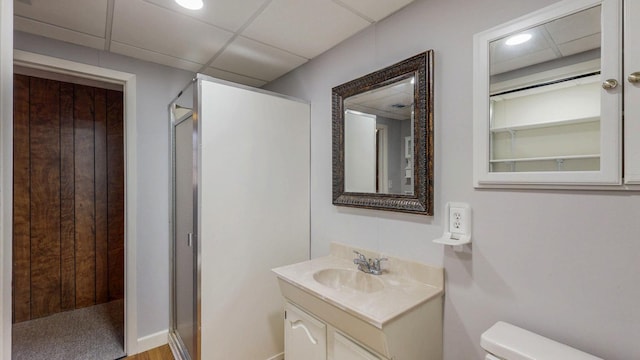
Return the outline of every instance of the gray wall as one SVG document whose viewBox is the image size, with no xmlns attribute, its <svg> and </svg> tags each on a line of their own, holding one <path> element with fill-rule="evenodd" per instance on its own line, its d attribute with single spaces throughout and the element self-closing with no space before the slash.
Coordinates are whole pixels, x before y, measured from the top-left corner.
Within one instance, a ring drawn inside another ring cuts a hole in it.
<svg viewBox="0 0 640 360">
<path fill-rule="evenodd" d="M 169 213 L 169 145 L 168 104 L 189 81 L 193 77 L 192 73 L 88 48 L 48 39 L 24 33 L 16 32 L 14 38 L 14 48 L 73 61 L 135 74 L 137 87 L 137 130 L 137 164 L 138 190 L 137 237 L 137 256 L 138 338 L 168 329 L 169 324 L 169 243 L 168 229 Z"/>
<path fill-rule="evenodd" d="M 362 32 L 268 86 L 272 90 L 310 100 L 312 104 L 312 172 L 311 177 L 312 257 L 327 255 L 330 241 L 339 241 L 445 267 L 446 276 L 444 347 L 446 360 L 481 359 L 480 334 L 498 320 L 508 321 L 610 360 L 640 359 L 640 260 L 640 196 L 636 193 L 569 191 L 521 191 L 475 190 L 472 185 L 472 114 L 473 34 L 555 2 L 551 0 L 418 0 L 393 16 Z M 336 207 L 331 202 L 331 88 L 335 86 L 428 49 L 435 49 L 435 217 L 429 217 Z M 443 209 L 447 201 L 469 202 L 473 212 L 473 249 L 471 253 L 457 253 L 430 242 L 443 233 Z"/>
</svg>

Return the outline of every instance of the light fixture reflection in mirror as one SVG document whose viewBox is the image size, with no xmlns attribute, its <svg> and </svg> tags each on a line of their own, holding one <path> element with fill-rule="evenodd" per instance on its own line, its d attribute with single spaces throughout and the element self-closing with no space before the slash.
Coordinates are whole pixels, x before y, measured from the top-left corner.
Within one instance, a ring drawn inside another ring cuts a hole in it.
<svg viewBox="0 0 640 360">
<path fill-rule="evenodd" d="M 596 171 L 600 169 L 600 84 L 601 6 L 598 5 L 495 40 L 489 44 L 490 66 L 490 155 L 490 172 L 521 172 Z"/>
<path fill-rule="evenodd" d="M 517 34 L 510 37 L 506 39 L 505 44 L 509 46 L 514 46 L 522 44 L 532 39 L 532 35 L 528 33 L 524 33 L 522 34 Z"/>
<path fill-rule="evenodd" d="M 332 88 L 333 138 L 333 205 L 433 215 L 433 51 L 429 50 L 391 66 Z"/>
<path fill-rule="evenodd" d="M 197 10 L 202 9 L 204 5 L 203 0 L 175 0 L 176 3 L 184 8 L 191 10 Z"/>
</svg>

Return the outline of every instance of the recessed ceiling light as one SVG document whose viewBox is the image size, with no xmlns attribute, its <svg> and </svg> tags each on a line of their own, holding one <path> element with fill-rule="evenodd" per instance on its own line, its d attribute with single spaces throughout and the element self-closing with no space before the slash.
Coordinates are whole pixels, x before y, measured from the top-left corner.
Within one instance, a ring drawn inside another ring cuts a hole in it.
<svg viewBox="0 0 640 360">
<path fill-rule="evenodd" d="M 175 0 L 177 4 L 178 4 L 183 7 L 190 10 L 198 10 L 202 8 L 204 4 L 202 0 Z"/>
<path fill-rule="evenodd" d="M 531 34 L 526 33 L 524 34 L 520 34 L 514 35 L 510 37 L 506 40 L 505 44 L 511 46 L 518 45 L 524 43 L 528 41 L 532 38 Z"/>
</svg>

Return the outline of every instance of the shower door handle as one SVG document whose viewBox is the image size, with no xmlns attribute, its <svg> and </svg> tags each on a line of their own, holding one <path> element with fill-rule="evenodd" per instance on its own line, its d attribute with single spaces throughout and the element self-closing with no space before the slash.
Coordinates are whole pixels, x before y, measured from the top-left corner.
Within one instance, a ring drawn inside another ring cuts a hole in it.
<svg viewBox="0 0 640 360">
<path fill-rule="evenodd" d="M 187 236 L 187 245 L 188 247 L 192 247 L 193 243 L 193 233 L 188 233 Z"/>
</svg>

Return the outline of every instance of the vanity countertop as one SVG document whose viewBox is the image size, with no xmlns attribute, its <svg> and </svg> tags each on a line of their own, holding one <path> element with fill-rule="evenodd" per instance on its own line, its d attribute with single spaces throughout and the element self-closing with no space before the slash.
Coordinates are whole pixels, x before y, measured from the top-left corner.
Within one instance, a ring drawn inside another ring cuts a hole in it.
<svg viewBox="0 0 640 360">
<path fill-rule="evenodd" d="M 273 269 L 280 279 L 380 329 L 388 323 L 419 305 L 444 294 L 443 283 L 443 269 L 416 262 L 405 260 L 351 247 L 337 243 L 331 243 L 331 255 Z M 384 286 L 381 290 L 370 293 L 361 292 L 348 287 L 340 287 L 336 288 L 323 285 L 314 279 L 314 274 L 326 269 L 338 269 L 354 271 L 358 268 L 353 262 L 353 250 L 357 250 L 369 258 L 378 258 L 387 257 L 388 261 L 382 262 L 383 274 L 377 275 L 362 274 L 366 276 L 370 276 L 380 280 Z"/>
</svg>

